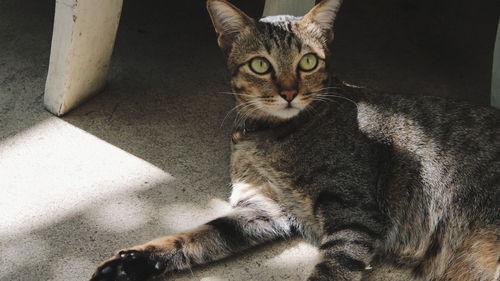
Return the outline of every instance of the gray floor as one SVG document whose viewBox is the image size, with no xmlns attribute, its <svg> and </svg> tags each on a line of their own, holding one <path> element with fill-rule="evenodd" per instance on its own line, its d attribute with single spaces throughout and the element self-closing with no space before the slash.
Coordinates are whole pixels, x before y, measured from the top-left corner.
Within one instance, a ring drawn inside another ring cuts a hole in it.
<svg viewBox="0 0 500 281">
<path fill-rule="evenodd" d="M 229 133 L 232 116 L 221 123 L 233 104 L 231 96 L 218 93 L 229 89 L 222 55 L 217 48 L 211 26 L 200 1 L 169 6 L 170 1 L 126 1 L 106 91 L 62 118 L 56 118 L 42 108 L 42 98 L 49 57 L 54 0 L 0 1 L 0 231 L 0 281 L 37 280 L 87 280 L 97 263 L 119 248 L 141 243 L 156 237 L 188 229 L 224 213 L 227 208 L 228 187 Z M 368 87 L 411 95 L 441 95 L 486 105 L 489 100 L 490 64 L 497 17 L 488 7 L 468 8 L 467 15 L 450 9 L 444 14 L 428 1 L 389 1 L 371 4 L 358 0 L 346 1 L 339 16 L 333 52 L 334 70 L 342 80 Z M 317 250 L 300 240 L 290 240 L 260 248 L 211 266 L 172 276 L 170 280 L 303 280 L 317 259 Z M 263 1 L 238 1 L 255 16 L 261 11 Z M 456 11 L 466 7 L 457 2 Z"/>
</svg>

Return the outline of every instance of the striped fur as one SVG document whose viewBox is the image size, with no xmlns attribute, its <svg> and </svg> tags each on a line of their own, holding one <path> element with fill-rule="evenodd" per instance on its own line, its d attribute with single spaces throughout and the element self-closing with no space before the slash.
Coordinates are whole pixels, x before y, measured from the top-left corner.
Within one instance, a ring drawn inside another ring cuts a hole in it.
<svg viewBox="0 0 500 281">
<path fill-rule="evenodd" d="M 308 280 L 370 280 L 370 269 L 378 267 L 403 268 L 410 272 L 407 280 L 438 281 L 497 281 L 500 273 L 500 111 L 429 97 L 410 99 L 393 95 L 378 94 L 332 81 L 328 77 L 328 44 L 333 38 L 332 24 L 340 4 L 338 0 L 324 0 L 302 18 L 287 16 L 269 17 L 256 22 L 224 0 L 208 0 L 208 8 L 217 31 L 219 45 L 226 53 L 239 115 L 236 121 L 231 163 L 233 190 L 230 200 L 233 210 L 227 215 L 209 222 L 191 231 L 163 237 L 122 251 L 102 263 L 92 277 L 92 281 L 140 281 L 161 273 L 184 269 L 218 260 L 262 243 L 298 234 L 319 248 L 323 259 L 315 267 Z M 248 64 L 255 57 L 264 58 L 271 64 L 271 71 L 261 74 L 254 72 Z M 303 71 L 298 66 L 302 57 L 312 53 L 319 59 L 314 70 Z M 290 101 L 280 96 L 285 91 L 296 91 L 296 97 Z"/>
</svg>

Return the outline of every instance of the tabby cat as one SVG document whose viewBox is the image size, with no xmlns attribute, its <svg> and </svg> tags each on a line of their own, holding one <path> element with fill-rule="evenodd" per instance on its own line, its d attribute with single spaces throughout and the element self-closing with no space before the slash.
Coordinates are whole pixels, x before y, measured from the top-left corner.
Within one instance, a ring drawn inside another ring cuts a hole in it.
<svg viewBox="0 0 500 281">
<path fill-rule="evenodd" d="M 186 269 L 221 259 L 259 244 L 295 235 L 301 236 L 319 247 L 323 259 L 315 267 L 308 280 L 360 280 L 368 276 L 372 264 L 389 264 L 408 269 L 413 280 L 432 280 L 489 281 L 498 280 L 500 271 L 500 111 L 431 97 L 408 98 L 375 93 L 333 81 L 328 74 L 329 43 L 333 38 L 333 23 L 341 0 L 324 0 L 303 17 L 275 16 L 255 21 L 225 0 L 207 0 L 207 7 L 218 36 L 218 44 L 226 55 L 239 114 L 233 139 L 231 170 L 233 191 L 230 200 L 233 211 L 191 231 L 164 237 L 124 250 L 102 263 L 92 277 L 92 281 L 144 280 L 165 272 Z"/>
</svg>

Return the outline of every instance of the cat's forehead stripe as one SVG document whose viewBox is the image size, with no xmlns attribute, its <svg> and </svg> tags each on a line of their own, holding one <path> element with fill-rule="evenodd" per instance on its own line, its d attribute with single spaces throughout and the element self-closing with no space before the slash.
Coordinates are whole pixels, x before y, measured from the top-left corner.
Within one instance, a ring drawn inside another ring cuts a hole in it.
<svg viewBox="0 0 500 281">
<path fill-rule="evenodd" d="M 271 46 L 270 46 L 268 41 L 264 41 L 263 43 L 264 47 L 269 55 L 270 53 L 271 55 Z"/>
<path fill-rule="evenodd" d="M 295 48 L 300 52 L 302 48 L 302 44 L 300 40 L 293 32 L 293 23 L 290 21 L 286 22 L 261 22 L 263 28 L 260 29 L 263 37 L 262 44 L 265 49 L 268 53 L 271 53 L 272 49 Z"/>
</svg>

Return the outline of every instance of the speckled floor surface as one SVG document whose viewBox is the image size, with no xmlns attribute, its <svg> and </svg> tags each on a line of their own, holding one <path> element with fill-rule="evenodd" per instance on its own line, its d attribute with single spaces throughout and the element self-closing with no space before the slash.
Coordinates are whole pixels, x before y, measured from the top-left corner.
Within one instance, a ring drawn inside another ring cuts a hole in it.
<svg viewBox="0 0 500 281">
<path fill-rule="evenodd" d="M 232 107 L 231 96 L 217 93 L 229 89 L 222 56 L 215 44 L 215 38 L 201 1 L 186 2 L 175 7 L 169 6 L 170 1 L 126 1 L 110 73 L 109 84 L 105 91 L 62 118 L 56 118 L 43 109 L 42 100 L 49 56 L 54 0 L 0 1 L 0 281 L 88 280 L 97 263 L 119 248 L 141 243 L 156 237 L 188 229 L 224 213 L 227 209 L 226 199 L 230 194 L 228 170 L 230 117 L 222 124 L 225 115 Z M 413 24 L 412 20 L 425 13 L 425 5 L 414 8 L 409 1 L 389 1 L 383 6 L 361 5 L 361 0 L 347 1 L 339 16 L 336 41 L 333 47 L 335 71 L 343 80 L 369 87 L 412 95 L 431 94 L 458 98 L 485 105 L 489 98 L 489 63 L 494 27 L 487 16 L 465 18 L 468 28 L 459 29 L 469 35 L 451 52 L 441 36 L 423 31 L 436 29 Z M 317 259 L 316 249 L 298 239 L 265 246 L 210 266 L 171 276 L 168 280 L 304 280 Z M 258 15 L 262 1 L 244 1 L 243 9 Z M 458 31 L 454 30 L 446 41 L 455 46 Z"/>
</svg>

